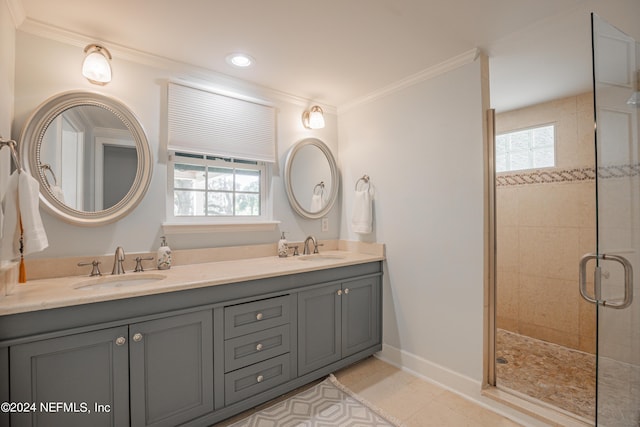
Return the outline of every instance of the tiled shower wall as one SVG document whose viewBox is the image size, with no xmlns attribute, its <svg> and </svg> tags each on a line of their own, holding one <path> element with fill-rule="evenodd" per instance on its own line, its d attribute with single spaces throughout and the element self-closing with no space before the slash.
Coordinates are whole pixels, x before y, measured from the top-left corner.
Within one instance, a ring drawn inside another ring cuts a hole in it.
<svg viewBox="0 0 640 427">
<path fill-rule="evenodd" d="M 593 105 L 592 93 L 586 93 L 496 115 L 496 134 L 544 124 L 556 123 L 556 167 L 496 174 L 497 258 L 497 327 L 503 329 L 587 352 L 595 352 L 595 307 L 580 298 L 578 287 L 578 263 L 583 254 L 595 251 L 596 240 Z"/>
</svg>

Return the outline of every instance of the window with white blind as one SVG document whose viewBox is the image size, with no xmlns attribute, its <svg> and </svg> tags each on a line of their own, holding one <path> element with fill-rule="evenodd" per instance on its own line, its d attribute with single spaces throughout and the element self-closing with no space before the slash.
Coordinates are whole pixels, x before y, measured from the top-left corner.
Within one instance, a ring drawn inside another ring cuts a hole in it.
<svg viewBox="0 0 640 427">
<path fill-rule="evenodd" d="M 229 224 L 270 222 L 270 198 L 269 189 L 271 165 L 276 159 L 275 140 L 275 110 L 272 106 L 244 97 L 239 97 L 211 91 L 207 89 L 171 82 L 168 86 L 168 147 L 169 151 L 168 176 L 167 215 L 169 222 L 175 224 Z"/>
<path fill-rule="evenodd" d="M 529 128 L 496 135 L 495 145 L 496 167 L 496 172 L 503 172 L 551 167 L 555 166 L 555 124 L 547 125 Z"/>
</svg>

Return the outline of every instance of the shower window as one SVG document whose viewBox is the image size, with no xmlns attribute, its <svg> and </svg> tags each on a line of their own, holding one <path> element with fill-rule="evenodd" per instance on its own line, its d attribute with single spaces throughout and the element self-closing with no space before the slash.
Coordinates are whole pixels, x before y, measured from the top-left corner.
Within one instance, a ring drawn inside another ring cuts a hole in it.
<svg viewBox="0 0 640 427">
<path fill-rule="evenodd" d="M 496 136 L 496 172 L 504 172 L 551 167 L 555 166 L 555 125 L 551 124 L 504 133 Z"/>
</svg>

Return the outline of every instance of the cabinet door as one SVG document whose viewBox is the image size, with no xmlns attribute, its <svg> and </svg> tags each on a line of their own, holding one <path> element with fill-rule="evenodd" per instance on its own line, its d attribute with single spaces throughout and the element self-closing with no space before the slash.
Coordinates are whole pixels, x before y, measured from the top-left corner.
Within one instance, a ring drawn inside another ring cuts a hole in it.
<svg viewBox="0 0 640 427">
<path fill-rule="evenodd" d="M 10 398 L 12 402 L 28 402 L 37 404 L 36 410 L 29 413 L 11 414 L 11 426 L 129 426 L 129 396 L 127 326 L 114 328 L 50 339 L 10 347 Z M 97 411 L 96 405 L 100 405 L 101 411 Z"/>
<path fill-rule="evenodd" d="M 321 367 L 341 359 L 340 345 L 341 341 L 341 319 L 340 300 L 341 286 L 336 284 L 300 292 L 298 296 L 298 374 L 303 375 Z"/>
<path fill-rule="evenodd" d="M 129 326 L 130 340 L 131 421 L 131 426 L 174 426 L 214 410 L 213 387 L 213 349 L 212 312 L 208 310 L 133 324 Z"/>
<path fill-rule="evenodd" d="M 368 348 L 380 342 L 381 338 L 380 333 L 380 282 L 378 277 L 372 277 L 343 283 L 342 288 L 342 357 L 346 357 Z"/>
</svg>

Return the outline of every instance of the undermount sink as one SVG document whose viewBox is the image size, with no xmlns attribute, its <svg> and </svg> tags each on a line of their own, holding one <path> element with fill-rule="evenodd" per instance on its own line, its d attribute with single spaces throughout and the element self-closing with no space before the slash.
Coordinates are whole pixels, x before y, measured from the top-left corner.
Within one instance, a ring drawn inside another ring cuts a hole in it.
<svg viewBox="0 0 640 427">
<path fill-rule="evenodd" d="M 304 261 L 315 261 L 336 260 L 345 259 L 346 257 L 342 255 L 336 254 L 312 254 L 310 255 L 303 255 L 298 257 L 299 260 Z"/>
<path fill-rule="evenodd" d="M 166 275 L 150 273 L 146 274 L 134 273 L 123 275 L 114 275 L 88 279 L 77 284 L 74 288 L 80 290 L 94 290 L 120 288 L 130 287 L 142 285 L 160 281 L 166 277 Z"/>
</svg>

